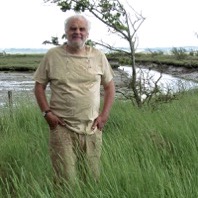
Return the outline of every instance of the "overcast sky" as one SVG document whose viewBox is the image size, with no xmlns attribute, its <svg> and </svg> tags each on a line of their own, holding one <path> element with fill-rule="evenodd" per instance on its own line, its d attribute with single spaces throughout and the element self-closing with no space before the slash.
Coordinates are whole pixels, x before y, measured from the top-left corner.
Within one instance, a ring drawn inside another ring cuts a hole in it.
<svg viewBox="0 0 198 198">
<path fill-rule="evenodd" d="M 198 30 L 198 0 L 131 0 L 129 1 L 135 10 L 143 15 L 146 19 L 138 31 L 139 42 L 138 47 L 141 48 L 166 47 L 194 46 L 198 46 L 198 39 L 195 35 Z M 43 0 L 0 0 L 0 48 L 47 48 L 52 47 L 50 46 L 41 45 L 43 41 L 51 38 L 51 36 L 56 36 L 61 37 L 64 32 L 64 20 L 73 13 L 72 12 L 64 13 L 54 4 L 50 5 L 43 3 Z M 107 32 L 99 22 L 92 18 L 89 19 L 92 21 L 92 28 L 90 34 L 90 39 L 97 41 L 102 39 L 113 43 L 118 46 L 122 46 L 123 43 L 119 39 L 109 36 Z"/>
</svg>

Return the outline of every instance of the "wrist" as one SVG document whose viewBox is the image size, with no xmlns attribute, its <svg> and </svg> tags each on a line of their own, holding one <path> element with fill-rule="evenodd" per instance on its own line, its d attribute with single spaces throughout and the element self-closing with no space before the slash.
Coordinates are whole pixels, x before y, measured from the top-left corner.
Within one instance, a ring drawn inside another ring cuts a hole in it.
<svg viewBox="0 0 198 198">
<path fill-rule="evenodd" d="M 49 109 L 47 110 L 42 112 L 43 117 L 46 117 L 49 112 L 50 114 L 51 110 Z"/>
<path fill-rule="evenodd" d="M 104 117 L 108 118 L 109 117 L 109 113 L 107 112 L 103 112 L 100 114 L 103 118 Z"/>
</svg>

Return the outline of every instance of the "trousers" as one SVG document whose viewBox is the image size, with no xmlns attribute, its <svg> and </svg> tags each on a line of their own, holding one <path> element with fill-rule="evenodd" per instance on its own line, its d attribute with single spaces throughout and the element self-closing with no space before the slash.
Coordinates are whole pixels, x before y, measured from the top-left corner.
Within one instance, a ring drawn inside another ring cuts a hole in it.
<svg viewBox="0 0 198 198">
<path fill-rule="evenodd" d="M 64 126 L 58 125 L 55 129 L 51 130 L 50 129 L 49 146 L 50 156 L 56 180 L 64 179 L 69 182 L 74 183 L 77 178 L 85 179 L 89 175 L 96 181 L 100 178 L 100 160 L 102 145 L 102 133 L 99 129 L 93 134 L 79 134 L 75 132 L 71 131 Z"/>
</svg>

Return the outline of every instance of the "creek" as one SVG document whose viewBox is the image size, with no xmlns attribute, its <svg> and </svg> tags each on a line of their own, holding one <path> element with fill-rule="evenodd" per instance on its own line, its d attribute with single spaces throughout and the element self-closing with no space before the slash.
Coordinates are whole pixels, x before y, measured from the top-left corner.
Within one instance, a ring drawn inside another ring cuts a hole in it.
<svg viewBox="0 0 198 198">
<path fill-rule="evenodd" d="M 175 77 L 173 75 L 167 74 L 161 74 L 160 72 L 143 68 L 137 68 L 137 78 L 141 77 L 142 81 L 147 81 L 147 84 L 152 87 L 156 81 L 160 78 L 159 82 L 157 83 L 162 90 L 164 90 L 164 92 L 168 91 L 175 92 L 173 93 L 177 92 L 191 89 L 196 88 L 198 88 L 198 83 L 192 80 L 187 80 L 183 78 Z M 120 66 L 119 68 L 121 69 L 127 73 L 129 77 L 132 76 L 132 68 L 127 66 Z"/>
</svg>

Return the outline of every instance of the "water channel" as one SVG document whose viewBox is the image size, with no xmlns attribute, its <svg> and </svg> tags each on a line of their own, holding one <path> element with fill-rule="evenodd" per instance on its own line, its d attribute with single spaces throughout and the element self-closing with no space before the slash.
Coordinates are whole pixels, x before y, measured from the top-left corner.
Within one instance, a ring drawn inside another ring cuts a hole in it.
<svg viewBox="0 0 198 198">
<path fill-rule="evenodd" d="M 164 91 L 165 93 L 167 90 L 171 90 L 172 92 L 176 92 L 180 91 L 187 90 L 194 88 L 198 88 L 198 83 L 194 81 L 190 80 L 186 80 L 183 78 L 175 77 L 171 75 L 162 73 L 162 77 L 160 72 L 153 70 L 142 68 L 141 69 L 137 68 L 137 78 L 139 78 L 141 76 L 142 79 L 148 79 L 151 81 L 148 83 L 150 86 L 154 86 L 154 83 L 160 78 L 159 82 L 157 83 Z M 124 66 L 120 66 L 119 68 L 126 72 L 130 76 L 132 75 L 132 71 L 131 67 Z"/>
<path fill-rule="evenodd" d="M 12 91 L 13 98 L 16 99 L 26 98 L 27 100 L 27 97 L 33 98 L 33 88 L 34 84 L 33 77 L 33 73 L 29 72 L 0 72 L 0 105 L 2 105 L 8 102 L 8 91 Z M 181 85 L 183 89 L 185 87 L 187 89 L 198 87 L 198 84 L 192 81 L 189 81 L 178 78 L 176 78 L 170 75 L 164 74 L 163 74 L 158 84 L 165 89 L 169 88 L 175 91 L 178 91 L 181 87 Z M 154 81 L 158 79 L 160 75 L 160 73 L 156 71 L 149 71 L 149 75 L 151 76 Z M 118 68 L 125 71 L 130 77 L 131 73 L 131 68 L 126 66 L 122 66 Z M 148 69 L 141 69 L 143 70 L 136 72 L 141 75 L 143 74 L 147 74 L 148 76 Z"/>
</svg>

